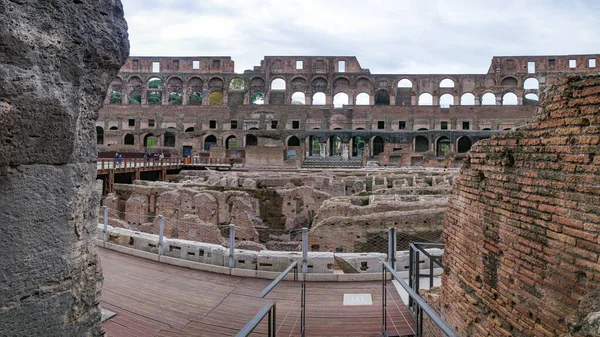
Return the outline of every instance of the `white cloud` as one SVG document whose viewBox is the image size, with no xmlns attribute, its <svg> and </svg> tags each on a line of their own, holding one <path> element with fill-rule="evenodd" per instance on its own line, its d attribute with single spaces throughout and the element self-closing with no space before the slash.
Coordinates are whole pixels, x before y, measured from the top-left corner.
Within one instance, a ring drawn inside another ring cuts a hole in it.
<svg viewBox="0 0 600 337">
<path fill-rule="evenodd" d="M 236 63 L 237 73 L 259 64 L 264 55 L 356 55 L 364 68 L 374 73 L 486 73 L 492 56 L 509 55 L 581 54 L 598 52 L 597 47 L 600 43 L 599 24 L 595 16 L 600 8 L 600 4 L 594 1 L 557 2 L 540 0 L 481 1 L 477 0 L 454 1 L 430 0 L 425 1 L 303 0 L 298 1 L 276 0 L 253 1 L 241 0 L 205 0 L 201 2 L 178 0 L 123 0 L 130 35 L 132 55 L 149 56 L 231 56 Z"/>
</svg>

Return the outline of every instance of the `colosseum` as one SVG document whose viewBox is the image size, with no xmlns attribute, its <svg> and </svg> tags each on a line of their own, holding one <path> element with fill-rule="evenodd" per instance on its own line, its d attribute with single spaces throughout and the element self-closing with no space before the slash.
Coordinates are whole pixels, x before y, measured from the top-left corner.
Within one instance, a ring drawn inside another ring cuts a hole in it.
<svg viewBox="0 0 600 337">
<path fill-rule="evenodd" d="M 227 158 L 238 164 L 259 167 L 361 167 L 365 165 L 458 167 L 474 143 L 498 133 L 529 123 L 537 108 L 540 91 L 570 73 L 598 73 L 596 63 L 600 54 L 559 56 L 511 56 L 493 57 L 489 69 L 484 74 L 373 74 L 353 56 L 265 56 L 259 65 L 240 74 L 234 73 L 234 61 L 229 57 L 129 57 L 110 86 L 96 124 L 99 157 L 111 157 L 116 151 L 132 157 L 144 152 L 164 153 L 166 157 L 188 157 L 190 161 L 202 158 Z"/>
</svg>

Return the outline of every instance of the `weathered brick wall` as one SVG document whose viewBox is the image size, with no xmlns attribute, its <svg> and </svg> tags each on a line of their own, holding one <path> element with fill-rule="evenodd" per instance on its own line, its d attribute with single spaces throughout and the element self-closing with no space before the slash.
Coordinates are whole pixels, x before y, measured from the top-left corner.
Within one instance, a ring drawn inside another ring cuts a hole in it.
<svg viewBox="0 0 600 337">
<path fill-rule="evenodd" d="M 444 259 L 449 272 L 444 275 L 441 301 L 442 315 L 463 336 L 548 336 L 565 335 L 568 323 L 574 318 L 579 301 L 600 285 L 600 145 L 600 76 L 576 77 L 569 78 L 549 91 L 532 124 L 478 143 L 472 150 L 457 181 L 445 225 L 444 237 L 447 244 Z"/>
</svg>

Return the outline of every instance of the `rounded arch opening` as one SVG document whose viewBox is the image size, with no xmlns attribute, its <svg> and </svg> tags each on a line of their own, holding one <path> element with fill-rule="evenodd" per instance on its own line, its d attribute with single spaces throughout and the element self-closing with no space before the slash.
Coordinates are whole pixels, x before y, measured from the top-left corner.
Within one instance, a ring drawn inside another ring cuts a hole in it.
<svg viewBox="0 0 600 337">
<path fill-rule="evenodd" d="M 475 98 L 474 94 L 470 93 L 466 93 L 461 96 L 461 105 L 475 105 Z"/>
<path fill-rule="evenodd" d="M 423 93 L 419 96 L 418 101 L 418 105 L 425 106 L 429 106 L 433 105 L 433 96 L 429 93 Z"/>
<path fill-rule="evenodd" d="M 501 86 L 512 87 L 516 87 L 518 84 L 518 80 L 515 78 L 511 76 L 508 76 L 501 81 Z"/>
<path fill-rule="evenodd" d="M 384 143 L 383 139 L 379 136 L 375 136 L 372 143 L 372 156 L 377 156 L 381 153 L 384 152 Z"/>
<path fill-rule="evenodd" d="M 318 92 L 314 94 L 312 98 L 312 105 L 325 105 L 326 103 L 326 95 L 322 92 Z"/>
<path fill-rule="evenodd" d="M 257 146 L 258 144 L 258 140 L 256 136 L 251 134 L 249 134 L 245 136 L 245 145 L 246 147 L 253 146 Z"/>
<path fill-rule="evenodd" d="M 362 92 L 364 93 L 360 93 L 356 96 L 356 100 L 355 105 L 370 105 L 370 98 L 369 94 Z"/>
<path fill-rule="evenodd" d="M 450 153 L 450 146 L 451 142 L 450 141 L 447 137 L 443 136 L 437 139 L 436 144 L 436 156 L 441 157 L 441 156 L 445 156 L 449 151 Z"/>
<path fill-rule="evenodd" d="M 529 89 L 538 90 L 539 88 L 539 81 L 535 78 L 527 78 L 524 82 L 524 89 Z"/>
<path fill-rule="evenodd" d="M 410 80 L 405 78 L 406 79 L 401 79 L 398 83 L 397 87 L 400 88 L 412 88 L 413 85 L 411 81 Z"/>
<path fill-rule="evenodd" d="M 380 89 L 375 95 L 375 105 L 389 105 L 390 103 L 390 97 L 388 91 L 384 90 L 385 89 Z"/>
<path fill-rule="evenodd" d="M 538 103 L 539 102 L 539 98 L 537 94 L 531 93 L 525 95 L 525 99 L 524 104 L 534 105 Z"/>
<path fill-rule="evenodd" d="M 304 105 L 306 104 L 306 100 L 305 93 L 301 92 L 294 92 L 291 97 L 291 104 L 294 105 Z"/>
<path fill-rule="evenodd" d="M 460 153 L 465 153 L 471 150 L 472 142 L 470 138 L 466 136 L 461 136 L 457 141 L 457 152 Z"/>
<path fill-rule="evenodd" d="M 231 79 L 229 83 L 229 90 L 244 90 L 245 88 L 245 81 L 241 78 L 238 77 Z"/>
<path fill-rule="evenodd" d="M 454 104 L 454 97 L 450 94 L 444 94 L 440 97 L 439 104 L 441 108 L 448 108 L 452 105 Z"/>
<path fill-rule="evenodd" d="M 167 131 L 164 135 L 164 141 L 163 143 L 165 147 L 175 147 L 176 143 L 176 137 L 175 133 L 171 131 Z"/>
<path fill-rule="evenodd" d="M 492 93 L 486 93 L 482 96 L 481 105 L 496 105 L 496 96 Z"/>
<path fill-rule="evenodd" d="M 287 144 L 287 146 L 290 147 L 295 147 L 300 146 L 300 141 L 296 136 L 292 136 L 288 139 Z"/>
<path fill-rule="evenodd" d="M 104 143 L 104 128 L 100 127 L 101 126 L 96 126 L 97 146 L 98 145 L 103 145 Z"/>
<path fill-rule="evenodd" d="M 135 145 L 135 140 L 133 135 L 131 134 L 126 134 L 124 137 L 124 145 Z"/>
<path fill-rule="evenodd" d="M 502 105 L 516 105 L 518 104 L 518 100 L 517 95 L 511 92 L 507 92 L 509 93 L 504 94 L 502 100 Z"/>
<path fill-rule="evenodd" d="M 216 136 L 212 135 L 208 135 L 204 140 L 204 151 L 209 151 L 211 147 L 216 145 L 217 144 L 217 140 Z"/>
<path fill-rule="evenodd" d="M 340 92 L 342 93 L 338 93 L 335 95 L 333 100 L 334 108 L 342 108 L 344 104 L 345 105 L 348 105 L 349 103 L 349 98 L 348 94 L 344 93 Z"/>
<path fill-rule="evenodd" d="M 275 78 L 277 79 L 272 80 L 271 85 L 271 90 L 285 90 L 286 88 L 286 83 L 284 79 L 280 78 Z"/>
<path fill-rule="evenodd" d="M 439 85 L 440 88 L 454 88 L 455 86 L 455 85 L 454 81 L 448 78 L 446 78 L 441 81 Z"/>
<path fill-rule="evenodd" d="M 238 141 L 236 136 L 232 135 L 226 138 L 226 149 L 232 149 L 238 147 Z"/>
<path fill-rule="evenodd" d="M 184 133 L 189 133 L 194 132 L 195 128 L 194 130 L 194 127 L 189 127 L 185 129 Z"/>
<path fill-rule="evenodd" d="M 157 144 L 157 140 L 152 133 L 149 133 L 144 136 L 143 142 L 143 146 L 145 147 L 149 147 L 156 146 Z"/>
<path fill-rule="evenodd" d="M 427 152 L 429 149 L 429 140 L 424 136 L 416 136 L 414 140 L 414 152 L 422 153 L 423 152 Z"/>
</svg>

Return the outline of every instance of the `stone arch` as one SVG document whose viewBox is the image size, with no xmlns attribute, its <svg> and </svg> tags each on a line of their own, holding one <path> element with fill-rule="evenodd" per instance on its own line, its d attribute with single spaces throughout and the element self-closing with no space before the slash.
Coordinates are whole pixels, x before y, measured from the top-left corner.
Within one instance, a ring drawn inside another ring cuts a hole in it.
<svg viewBox="0 0 600 337">
<path fill-rule="evenodd" d="M 176 131 L 171 129 L 171 130 L 165 132 L 163 140 L 163 146 L 168 147 L 175 147 L 176 145 Z"/>
<path fill-rule="evenodd" d="M 362 92 L 371 93 L 372 91 L 372 83 L 370 79 L 365 77 L 358 77 L 355 83 L 355 88 L 357 92 Z"/>
<path fill-rule="evenodd" d="M 295 76 L 297 77 L 293 77 L 290 83 L 292 91 L 297 92 L 301 92 L 305 93 L 307 88 L 307 79 L 301 76 Z"/>
<path fill-rule="evenodd" d="M 429 106 L 433 105 L 433 97 L 430 93 L 424 92 L 425 93 L 421 93 L 418 99 L 418 105 L 423 106 Z"/>
<path fill-rule="evenodd" d="M 157 144 L 157 140 L 152 133 L 149 133 L 145 135 L 143 139 L 143 146 L 145 147 L 149 147 L 156 146 Z"/>
<path fill-rule="evenodd" d="M 297 91 L 299 92 L 294 92 L 291 97 L 291 104 L 294 105 L 304 105 L 306 104 L 306 100 L 305 93 L 303 92 Z"/>
<path fill-rule="evenodd" d="M 354 136 L 352 139 L 352 156 L 355 157 L 361 157 L 364 153 L 364 147 L 365 141 L 363 137 L 359 136 Z M 363 129 L 361 128 L 357 128 L 357 130 L 359 129 Z"/>
<path fill-rule="evenodd" d="M 524 104 L 533 105 L 538 104 L 539 100 L 539 96 L 537 94 L 531 93 L 529 93 L 525 95 L 525 97 Z"/>
<path fill-rule="evenodd" d="M 336 94 L 342 92 L 348 92 L 350 88 L 350 83 L 349 79 L 343 76 L 336 78 L 333 83 L 333 93 Z"/>
<path fill-rule="evenodd" d="M 404 79 L 399 80 L 397 86 L 399 88 L 412 88 L 413 86 L 413 85 L 412 81 L 406 78 L 402 78 Z"/>
<path fill-rule="evenodd" d="M 229 84 L 229 90 L 236 91 L 241 91 L 245 89 L 245 82 L 243 78 L 239 77 L 234 77 L 230 79 Z"/>
<path fill-rule="evenodd" d="M 370 105 L 370 97 L 368 93 L 363 92 L 361 93 L 360 93 L 356 96 L 355 105 Z"/>
<path fill-rule="evenodd" d="M 429 140 L 424 136 L 416 136 L 413 141 L 414 144 L 413 149 L 414 147 L 414 152 L 420 152 L 418 153 L 427 152 L 429 149 Z"/>
<path fill-rule="evenodd" d="M 258 140 L 256 136 L 252 134 L 247 134 L 245 137 L 245 147 L 253 146 L 257 146 L 258 144 Z"/>
<path fill-rule="evenodd" d="M 188 87 L 190 93 L 188 97 L 188 105 L 201 105 L 203 98 L 203 85 L 204 83 L 202 79 L 198 77 L 193 77 L 188 80 Z"/>
<path fill-rule="evenodd" d="M 123 81 L 120 77 L 116 76 L 113 80 L 110 85 L 109 94 L 109 104 L 122 104 Z"/>
<path fill-rule="evenodd" d="M 470 151 L 472 145 L 472 141 L 469 137 L 465 136 L 462 136 L 458 138 L 456 146 L 458 154 L 459 153 L 465 153 L 469 151 Z"/>
<path fill-rule="evenodd" d="M 465 93 L 461 96 L 461 100 L 460 104 L 463 105 L 475 105 L 475 98 L 474 94 L 470 93 Z"/>
<path fill-rule="evenodd" d="M 530 78 L 525 79 L 523 86 L 524 90 L 525 89 L 539 90 L 539 82 L 536 78 L 532 77 L 528 77 Z"/>
<path fill-rule="evenodd" d="M 322 92 L 317 92 L 313 95 L 312 100 L 312 105 L 325 105 L 326 103 L 326 95 Z"/>
<path fill-rule="evenodd" d="M 450 146 L 451 142 L 447 137 L 443 136 L 439 137 L 438 137 L 435 143 L 436 151 L 436 156 L 441 157 L 441 156 L 445 156 L 449 151 L 450 153 Z"/>
<path fill-rule="evenodd" d="M 96 144 L 99 145 L 103 145 L 104 143 L 104 128 L 103 128 L 100 126 L 96 126 L 96 136 L 97 141 Z"/>
<path fill-rule="evenodd" d="M 504 94 L 502 98 L 502 105 L 518 105 L 518 98 L 516 94 L 512 92 L 508 92 Z"/>
<path fill-rule="evenodd" d="M 496 105 L 496 98 L 495 94 L 491 93 L 492 92 L 488 92 L 484 94 L 481 99 L 481 105 Z"/>
<path fill-rule="evenodd" d="M 333 99 L 334 108 L 342 108 L 344 104 L 345 105 L 348 105 L 349 103 L 349 96 L 347 93 L 343 92 L 340 92 L 336 94 Z"/>
<path fill-rule="evenodd" d="M 211 147 L 217 145 L 217 140 L 216 136 L 212 135 L 206 135 L 203 141 L 203 147 L 204 151 L 209 151 Z"/>
<path fill-rule="evenodd" d="M 190 133 L 195 131 L 195 128 L 193 127 L 189 127 L 185 129 L 184 133 Z"/>
<path fill-rule="evenodd" d="M 286 88 L 286 82 L 283 78 L 279 77 L 278 77 L 276 78 L 275 78 L 271 81 L 270 90 L 285 90 Z"/>
<path fill-rule="evenodd" d="M 147 82 L 147 104 L 152 105 L 162 105 L 163 89 L 163 80 L 158 77 L 151 77 Z"/>
<path fill-rule="evenodd" d="M 375 105 L 389 105 L 390 103 L 390 98 L 389 93 L 388 91 L 384 89 L 381 89 L 377 91 L 375 95 Z"/>
<path fill-rule="evenodd" d="M 453 80 L 448 78 L 446 78 L 442 80 L 439 85 L 439 88 L 454 88 L 455 86 L 455 84 Z"/>
<path fill-rule="evenodd" d="M 426 131 L 429 129 L 427 128 L 420 128 L 416 131 Z"/>
<path fill-rule="evenodd" d="M 180 78 L 176 76 L 171 76 L 167 81 L 168 103 L 170 105 L 182 105 L 183 82 Z"/>
<path fill-rule="evenodd" d="M 383 140 L 380 136 L 376 136 L 372 138 L 371 142 L 372 146 L 371 145 L 372 151 L 372 156 L 374 157 L 385 151 L 384 150 L 385 144 Z"/>
<path fill-rule="evenodd" d="M 289 147 L 300 146 L 300 141 L 298 137 L 294 136 L 290 136 L 287 140 L 286 145 Z"/>
<path fill-rule="evenodd" d="M 135 139 L 133 135 L 128 133 L 124 137 L 124 145 L 135 145 Z"/>
<path fill-rule="evenodd" d="M 515 77 L 509 76 L 507 76 L 501 80 L 501 86 L 510 87 L 515 87 L 518 85 L 518 81 Z"/>
<path fill-rule="evenodd" d="M 448 108 L 452 105 L 454 104 L 454 97 L 450 94 L 447 93 L 440 96 L 439 103 L 440 107 L 443 108 Z"/>
<path fill-rule="evenodd" d="M 221 92 L 223 92 L 224 86 L 224 81 L 222 78 L 218 77 L 212 77 L 208 82 L 208 89 L 211 93 L 216 91 Z"/>
<path fill-rule="evenodd" d="M 141 78 L 137 76 L 131 76 L 128 80 L 128 100 L 129 104 L 141 104 L 142 97 L 142 93 L 144 89 L 144 84 Z"/>
<path fill-rule="evenodd" d="M 265 92 L 265 87 L 266 83 L 264 79 L 261 77 L 255 77 L 250 80 L 250 94 L 254 94 L 256 92 Z"/>
<path fill-rule="evenodd" d="M 405 78 L 398 81 L 396 95 L 396 105 L 411 105 L 412 96 L 412 92 L 413 82 Z"/>
<path fill-rule="evenodd" d="M 231 135 L 226 138 L 225 145 L 226 149 L 230 149 L 238 147 L 239 145 L 237 137 L 235 135 Z"/>
<path fill-rule="evenodd" d="M 109 126 L 109 131 L 114 131 L 118 130 L 118 126 L 111 126 L 110 128 Z"/>
<path fill-rule="evenodd" d="M 327 92 L 328 82 L 324 77 L 316 77 L 312 80 L 311 85 L 311 92 L 314 94 L 319 92 L 323 93 Z"/>
</svg>

